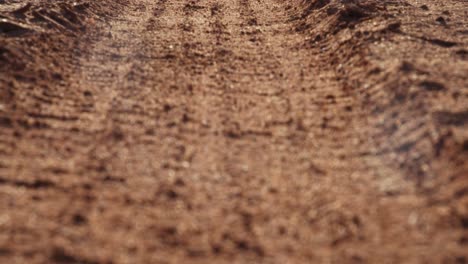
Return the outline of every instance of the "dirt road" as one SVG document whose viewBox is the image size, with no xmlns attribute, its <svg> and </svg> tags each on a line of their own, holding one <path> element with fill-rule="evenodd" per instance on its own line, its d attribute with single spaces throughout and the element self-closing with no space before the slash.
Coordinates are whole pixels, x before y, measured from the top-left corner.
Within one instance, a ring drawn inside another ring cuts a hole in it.
<svg viewBox="0 0 468 264">
<path fill-rule="evenodd" d="M 0 71 L 0 263 L 468 263 L 468 133 L 468 62 L 468 5 L 466 1 L 404 0 L 399 1 L 161 0 L 107 0 L 100 3 L 61 1 L 53 4 L 36 0 L 27 5 L 13 1 L 0 2 Z"/>
</svg>

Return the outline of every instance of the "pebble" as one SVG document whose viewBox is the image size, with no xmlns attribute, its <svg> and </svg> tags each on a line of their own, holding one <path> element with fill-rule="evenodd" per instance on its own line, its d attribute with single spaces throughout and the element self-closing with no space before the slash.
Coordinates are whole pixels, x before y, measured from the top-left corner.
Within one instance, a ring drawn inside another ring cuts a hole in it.
<svg viewBox="0 0 468 264">
<path fill-rule="evenodd" d="M 413 212 L 409 215 L 408 220 L 408 224 L 412 226 L 414 226 L 418 224 L 419 220 L 419 215 L 417 213 Z"/>
</svg>

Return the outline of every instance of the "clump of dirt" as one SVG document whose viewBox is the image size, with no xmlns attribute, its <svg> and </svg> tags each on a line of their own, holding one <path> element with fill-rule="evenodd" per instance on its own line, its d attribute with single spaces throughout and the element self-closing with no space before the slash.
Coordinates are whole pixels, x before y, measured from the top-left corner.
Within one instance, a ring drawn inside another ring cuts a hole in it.
<svg viewBox="0 0 468 264">
<path fill-rule="evenodd" d="M 352 28 L 363 21 L 370 19 L 377 16 L 385 16 L 387 1 L 357 0 L 346 1 L 338 0 L 314 0 L 312 1 L 302 1 L 299 5 L 299 15 L 296 15 L 296 19 L 300 21 L 297 27 L 297 31 L 306 31 L 306 30 L 315 35 L 315 39 L 318 40 L 325 38 L 329 35 L 334 35 L 338 32 L 346 28 Z"/>
<path fill-rule="evenodd" d="M 109 1 L 76 1 L 62 0 L 50 2 L 37 1 L 24 3 L 23 1 L 7 1 L 0 5 L 0 60 L 5 63 L 0 63 L 0 86 L 11 96 L 0 98 L 0 102 L 4 107 L 8 106 L 17 110 L 26 107 L 18 105 L 12 99 L 18 89 L 25 89 L 25 87 L 34 87 L 38 90 L 37 83 L 44 82 L 46 87 L 54 82 L 62 82 L 76 64 L 75 58 L 86 48 L 87 44 L 78 40 L 86 32 L 98 27 L 98 21 L 103 21 L 117 15 L 127 1 L 112 1 L 111 5 Z M 14 75 L 16 78 L 7 78 Z M 88 39 L 92 36 L 88 34 Z"/>
<path fill-rule="evenodd" d="M 126 1 L 112 1 L 112 5 L 104 1 L 99 2 L 91 1 L 78 1 L 60 0 L 62 1 L 44 2 L 26 2 L 8 1 L 0 5 L 0 34 L 1 56 L 9 61 L 8 65 L 3 63 L 0 67 L 9 67 L 22 63 L 26 60 L 30 60 L 35 53 L 40 54 L 40 52 L 33 52 L 28 51 L 32 46 L 37 48 L 37 51 L 41 50 L 40 45 L 44 45 L 45 48 L 54 43 L 56 39 L 76 37 L 80 34 L 83 34 L 87 28 L 91 28 L 96 26 L 98 20 L 102 21 L 112 16 L 116 16 L 122 8 Z M 17 47 L 22 47 L 27 54 L 23 54 Z M 51 49 L 60 49 L 58 45 L 57 47 Z"/>
<path fill-rule="evenodd" d="M 54 1 L 53 3 L 28 3 L 24 4 L 20 3 L 3 5 L 0 10 L 3 19 L 0 30 L 4 35 L 12 37 L 17 36 L 28 31 L 42 32 L 49 31 L 54 29 L 63 31 L 67 33 L 72 33 L 79 30 L 83 30 L 86 25 L 86 19 L 92 7 L 90 3 L 88 2 Z"/>
</svg>

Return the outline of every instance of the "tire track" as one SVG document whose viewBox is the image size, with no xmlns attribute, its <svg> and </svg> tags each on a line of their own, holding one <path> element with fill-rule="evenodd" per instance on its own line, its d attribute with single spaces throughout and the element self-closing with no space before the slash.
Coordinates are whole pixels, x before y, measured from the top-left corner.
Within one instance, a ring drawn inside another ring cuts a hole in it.
<svg viewBox="0 0 468 264">
<path fill-rule="evenodd" d="M 380 8 L 380 2 L 360 1 L 356 4 L 340 1 L 220 0 L 147 1 L 128 1 L 123 14 L 106 22 L 86 21 L 102 27 L 85 52 L 69 62 L 73 69 L 52 75 L 55 84 L 38 82 L 39 90 L 32 86 L 17 94 L 0 93 L 14 99 L 16 108 L 2 100 L 0 106 L 0 209 L 0 250 L 0 261 L 14 259 L 19 263 L 56 263 L 346 263 L 427 260 L 437 248 L 450 247 L 450 258 L 463 261 L 463 254 L 458 252 L 466 243 L 466 209 L 462 206 L 467 194 L 464 167 L 466 144 L 459 131 L 466 126 L 466 112 L 453 94 L 457 109 L 432 109 L 432 104 L 448 87 L 407 63 L 372 68 L 371 54 L 400 37 L 421 36 L 421 32 L 400 34 L 406 23 L 393 23 L 373 33 L 374 24 L 395 16 L 371 12 Z M 392 80 L 395 69 L 411 72 L 410 77 Z M 462 46 L 462 40 L 446 40 L 455 48 Z M 402 8 L 399 1 L 381 9 Z M 374 80 L 376 85 L 366 86 L 366 79 Z M 423 38 L 413 38 L 414 48 Z M 458 168 L 445 171 L 444 165 Z M 23 81 L 34 77 L 24 74 Z M 434 155 L 441 158 L 431 164 Z"/>
</svg>

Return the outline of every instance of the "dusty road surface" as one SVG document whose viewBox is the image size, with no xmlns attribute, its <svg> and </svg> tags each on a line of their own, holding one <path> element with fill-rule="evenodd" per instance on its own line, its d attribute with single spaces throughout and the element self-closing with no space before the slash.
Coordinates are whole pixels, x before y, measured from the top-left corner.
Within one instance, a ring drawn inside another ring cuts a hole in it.
<svg viewBox="0 0 468 264">
<path fill-rule="evenodd" d="M 22 1 L 0 0 L 0 263 L 65 263 L 69 264 L 124 263 L 432 263 L 468 264 L 468 4 L 467 0 L 289 0 L 180 0 Z"/>
</svg>

